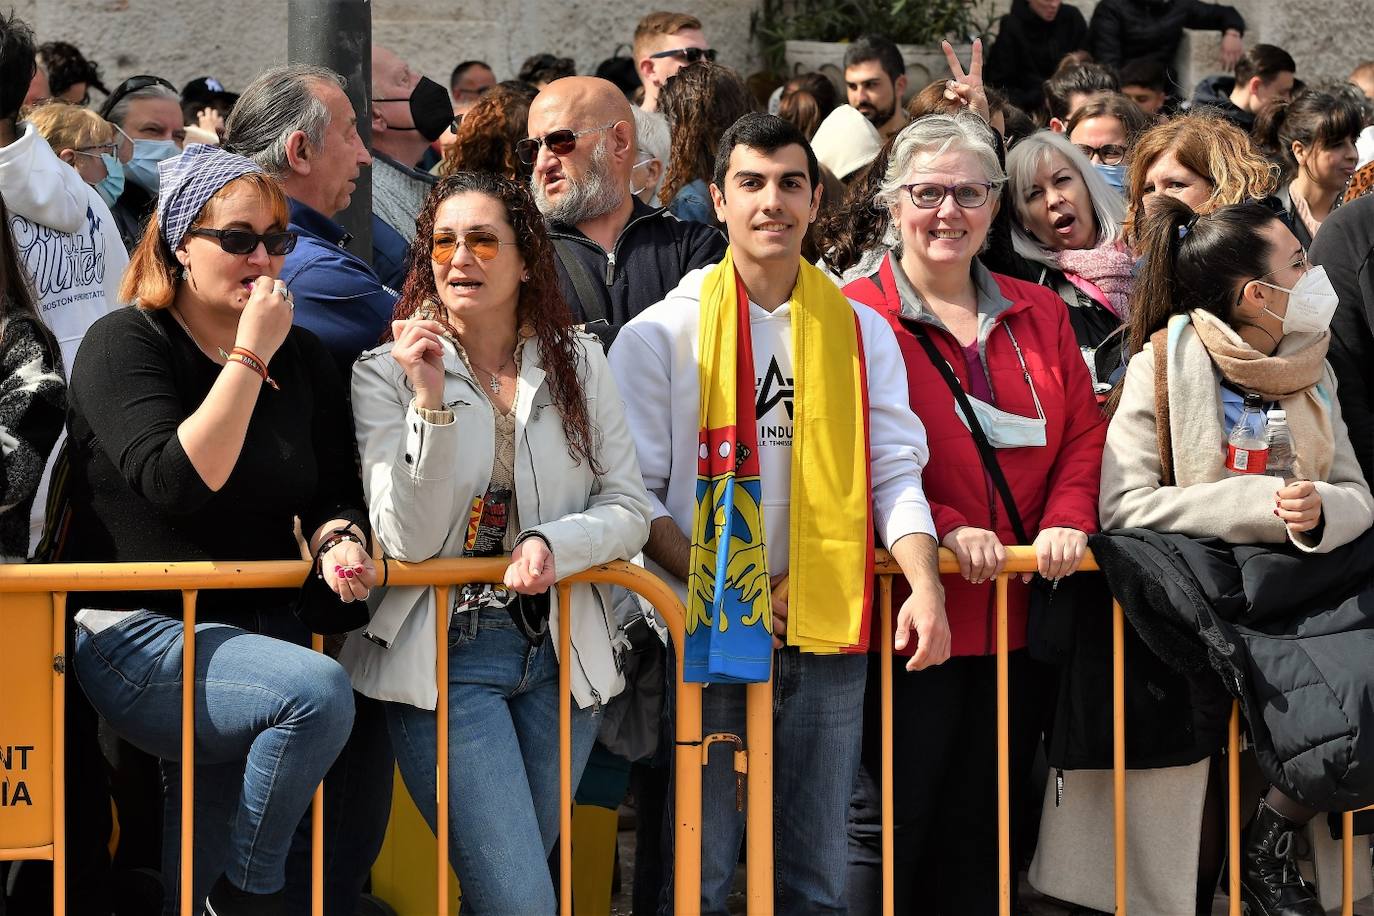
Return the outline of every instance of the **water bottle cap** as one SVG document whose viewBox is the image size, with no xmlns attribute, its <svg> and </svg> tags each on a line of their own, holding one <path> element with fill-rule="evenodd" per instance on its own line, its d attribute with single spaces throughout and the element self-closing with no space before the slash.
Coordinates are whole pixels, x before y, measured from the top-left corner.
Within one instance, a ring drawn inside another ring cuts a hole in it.
<svg viewBox="0 0 1374 916">
<path fill-rule="evenodd" d="M 1244 408 L 1253 409 L 1260 409 L 1263 405 L 1263 399 L 1261 395 L 1257 393 L 1249 393 L 1244 396 L 1243 404 Z"/>
<path fill-rule="evenodd" d="M 1282 421 L 1286 422 L 1286 410 L 1282 409 L 1276 408 L 1274 409 L 1270 409 L 1267 414 L 1268 419 L 1278 421 Z"/>
</svg>

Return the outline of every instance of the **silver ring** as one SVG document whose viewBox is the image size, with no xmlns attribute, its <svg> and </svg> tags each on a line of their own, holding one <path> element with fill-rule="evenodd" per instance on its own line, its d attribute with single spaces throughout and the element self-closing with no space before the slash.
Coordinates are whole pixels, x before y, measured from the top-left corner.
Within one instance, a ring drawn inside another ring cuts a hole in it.
<svg viewBox="0 0 1374 916">
<path fill-rule="evenodd" d="M 289 297 L 289 291 L 285 283 L 280 280 L 276 280 L 273 289 L 274 294 L 278 294 L 284 297 Z"/>
</svg>

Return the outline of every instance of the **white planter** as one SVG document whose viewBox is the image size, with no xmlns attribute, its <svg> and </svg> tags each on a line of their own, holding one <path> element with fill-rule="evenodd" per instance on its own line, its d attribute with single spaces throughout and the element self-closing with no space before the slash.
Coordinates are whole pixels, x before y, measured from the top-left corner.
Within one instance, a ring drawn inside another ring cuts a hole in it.
<svg viewBox="0 0 1374 916">
<path fill-rule="evenodd" d="M 786 41 L 785 60 L 789 77 L 800 73 L 814 71 L 824 73 L 843 90 L 843 60 L 848 44 L 843 42 L 793 41 Z M 899 45 L 907 68 L 908 94 L 913 94 L 934 80 L 949 77 L 949 69 L 941 47 L 938 43 L 931 45 Z M 971 54 L 971 45 L 964 43 L 953 45 L 959 58 L 967 67 Z"/>
</svg>

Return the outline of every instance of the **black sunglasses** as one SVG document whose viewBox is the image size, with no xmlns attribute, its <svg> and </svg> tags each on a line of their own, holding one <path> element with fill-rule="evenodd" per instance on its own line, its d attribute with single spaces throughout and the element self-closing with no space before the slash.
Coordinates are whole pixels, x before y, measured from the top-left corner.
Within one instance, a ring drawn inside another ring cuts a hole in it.
<svg viewBox="0 0 1374 916">
<path fill-rule="evenodd" d="M 649 59 L 659 59 L 671 57 L 680 58 L 689 64 L 698 62 L 704 59 L 713 63 L 718 55 L 715 49 L 690 47 L 665 50 L 649 55 Z"/>
<path fill-rule="evenodd" d="M 546 145 L 553 154 L 563 157 L 573 152 L 580 137 L 610 129 L 620 122 L 612 123 L 579 131 L 564 129 L 554 131 L 541 138 L 533 137 L 522 139 L 516 143 L 516 150 L 522 163 L 526 165 L 533 165 L 538 155 L 538 151 L 541 145 Z"/>
<path fill-rule="evenodd" d="M 166 79 L 151 75 L 138 75 L 125 80 L 110 94 L 102 105 L 99 113 L 102 118 L 108 119 L 111 111 L 125 96 L 156 85 L 163 86 L 180 96 L 175 86 Z"/>
<path fill-rule="evenodd" d="M 236 255 L 248 255 L 255 251 L 259 243 L 263 244 L 269 256 L 283 256 L 293 251 L 297 244 L 298 234 L 293 231 L 282 231 L 259 234 L 243 229 L 217 229 L 196 228 L 188 230 L 186 234 L 216 239 L 224 252 Z"/>
</svg>

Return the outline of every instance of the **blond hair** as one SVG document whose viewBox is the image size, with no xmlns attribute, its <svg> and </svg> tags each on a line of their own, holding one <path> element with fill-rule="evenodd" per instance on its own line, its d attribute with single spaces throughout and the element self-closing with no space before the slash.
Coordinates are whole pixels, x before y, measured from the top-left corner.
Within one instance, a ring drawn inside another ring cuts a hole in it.
<svg viewBox="0 0 1374 916">
<path fill-rule="evenodd" d="M 110 143 L 114 137 L 114 127 L 88 108 L 59 100 L 54 100 L 34 107 L 26 113 L 25 118 L 49 144 L 55 153 L 59 154 L 64 150 L 75 150 Z"/>
<path fill-rule="evenodd" d="M 633 57 L 637 63 L 659 50 L 657 46 L 663 38 L 674 35 L 683 30 L 702 30 L 702 22 L 692 14 L 663 11 L 648 14 L 641 19 L 634 34 L 633 43 Z"/>
</svg>

